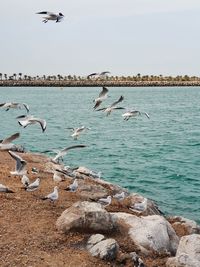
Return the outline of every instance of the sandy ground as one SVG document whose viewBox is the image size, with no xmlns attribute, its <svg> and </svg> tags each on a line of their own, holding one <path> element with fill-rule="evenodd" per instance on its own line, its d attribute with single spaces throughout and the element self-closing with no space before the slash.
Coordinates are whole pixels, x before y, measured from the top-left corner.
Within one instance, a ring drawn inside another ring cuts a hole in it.
<svg viewBox="0 0 200 267">
<path fill-rule="evenodd" d="M 52 178 L 52 174 L 45 171 L 45 163 L 47 160 L 44 156 L 27 154 L 20 154 L 28 163 L 29 177 L 32 182 L 39 176 L 41 179 L 41 184 L 38 190 L 33 192 L 26 192 L 23 188 L 19 177 L 10 175 L 10 171 L 15 170 L 15 162 L 8 153 L 0 151 L 0 182 L 11 189 L 16 193 L 0 193 L 0 267 L 22 266 L 43 267 L 49 266 L 56 267 L 65 266 L 69 267 L 120 266 L 132 266 L 129 260 L 122 262 L 124 253 L 135 251 L 134 244 L 118 233 L 111 233 L 109 237 L 113 237 L 119 242 L 120 248 L 120 252 L 117 261 L 113 262 L 106 262 L 90 256 L 84 248 L 85 245 L 90 235 L 86 233 L 74 233 L 64 234 L 58 231 L 55 224 L 57 219 L 64 210 L 80 199 L 78 192 L 73 193 L 63 190 L 72 182 L 67 180 L 59 184 L 59 200 L 55 203 L 51 203 L 47 200 L 43 200 L 40 198 L 53 191 L 52 190 L 55 184 Z M 157 255 L 153 254 L 149 257 L 141 256 L 147 267 L 165 266 L 166 259 L 166 255 Z M 36 174 L 31 172 L 32 167 L 37 168 L 40 172 Z M 114 211 L 119 208 L 112 204 L 109 210 Z M 127 210 L 121 207 L 122 212 Z"/>
</svg>

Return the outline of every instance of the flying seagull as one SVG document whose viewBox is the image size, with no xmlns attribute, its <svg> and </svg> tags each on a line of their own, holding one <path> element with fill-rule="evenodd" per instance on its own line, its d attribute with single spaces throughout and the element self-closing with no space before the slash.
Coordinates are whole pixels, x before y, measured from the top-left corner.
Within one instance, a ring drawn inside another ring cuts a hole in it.
<svg viewBox="0 0 200 267">
<path fill-rule="evenodd" d="M 77 190 L 78 186 L 78 183 L 76 178 L 73 183 L 68 186 L 65 190 L 72 192 L 75 192 Z"/>
<path fill-rule="evenodd" d="M 14 191 L 13 191 L 7 187 L 2 184 L 0 184 L 0 193 L 14 193 Z"/>
<path fill-rule="evenodd" d="M 50 20 L 55 21 L 56 23 L 61 21 L 64 17 L 64 16 L 61 12 L 59 13 L 58 14 L 46 11 L 41 11 L 43 12 L 38 12 L 35 14 L 39 14 L 46 15 L 48 16 L 43 17 L 43 22 L 46 23 Z"/>
<path fill-rule="evenodd" d="M 94 78 L 98 78 L 99 77 L 99 73 L 92 73 L 88 75 L 87 78 L 87 79 Z"/>
<path fill-rule="evenodd" d="M 28 185 L 25 189 L 26 191 L 31 192 L 37 190 L 40 184 L 40 178 L 37 178 L 34 182 Z"/>
<path fill-rule="evenodd" d="M 70 136 L 74 138 L 74 140 L 77 140 L 80 134 L 86 130 L 87 130 L 91 129 L 84 126 L 76 128 L 66 128 L 68 129 L 72 129 L 74 131 L 72 135 Z"/>
<path fill-rule="evenodd" d="M 103 87 L 102 91 L 100 92 L 98 98 L 94 99 L 93 101 L 95 104 L 93 108 L 96 109 L 98 107 L 99 107 L 103 100 L 105 100 L 107 98 L 108 90 L 106 87 Z"/>
<path fill-rule="evenodd" d="M 58 199 L 58 186 L 55 186 L 53 191 L 54 192 L 50 193 L 44 197 L 42 197 L 42 200 L 50 199 L 51 202 L 52 200 L 52 202 Z"/>
<path fill-rule="evenodd" d="M 16 148 L 17 146 L 12 143 L 13 140 L 17 139 L 20 135 L 20 133 L 16 133 L 12 135 L 11 136 L 4 139 L 0 141 L 0 150 L 8 150 Z"/>
<path fill-rule="evenodd" d="M 15 118 L 19 120 L 18 121 L 19 125 L 25 128 L 26 127 L 29 125 L 39 123 L 41 127 L 43 132 L 46 130 L 46 126 L 47 124 L 45 120 L 43 119 L 37 118 L 31 115 L 30 116 L 22 115 Z"/>
<path fill-rule="evenodd" d="M 97 109 L 96 111 L 103 111 L 108 115 L 106 116 L 110 115 L 113 110 L 120 109 L 125 109 L 122 107 L 117 107 L 117 104 L 123 101 L 124 99 L 123 95 L 122 97 L 121 95 L 120 98 L 112 104 L 106 108 Z"/>
<path fill-rule="evenodd" d="M 15 171 L 13 171 L 9 172 L 13 175 L 19 175 L 19 176 L 27 174 L 27 172 L 26 168 L 27 162 L 24 160 L 18 155 L 12 151 L 9 150 L 8 152 L 12 158 L 16 161 L 16 164 Z"/>
<path fill-rule="evenodd" d="M 149 119 L 150 118 L 149 114 L 145 112 L 141 112 L 137 110 L 129 110 L 131 111 L 126 111 L 123 115 L 122 113 L 122 118 L 123 116 L 124 120 L 128 121 L 131 117 L 134 117 L 139 116 L 143 114 Z"/>
<path fill-rule="evenodd" d="M 17 103 L 12 102 L 8 103 L 0 103 L 0 107 L 5 108 L 6 112 L 7 111 L 12 108 L 15 109 L 21 109 L 23 106 L 26 110 L 28 114 L 29 110 L 29 106 L 25 103 Z"/>
<path fill-rule="evenodd" d="M 55 157 L 53 158 L 53 162 L 58 162 L 59 158 L 63 157 L 68 151 L 69 150 L 79 148 L 83 148 L 87 146 L 85 145 L 73 145 L 75 146 L 71 146 L 63 149 L 59 151 Z"/>
</svg>

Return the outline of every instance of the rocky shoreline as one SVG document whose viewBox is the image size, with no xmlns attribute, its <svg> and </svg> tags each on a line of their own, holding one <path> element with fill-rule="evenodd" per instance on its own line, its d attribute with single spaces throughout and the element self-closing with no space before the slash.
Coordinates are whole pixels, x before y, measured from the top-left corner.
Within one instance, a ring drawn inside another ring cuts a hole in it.
<svg viewBox="0 0 200 267">
<path fill-rule="evenodd" d="M 85 80 L 58 80 L 54 81 L 50 80 L 36 80 L 32 81 L 28 80 L 0 80 L 0 87 L 99 87 L 103 86 L 114 87 L 185 87 L 196 86 L 196 87 L 200 86 L 200 81 L 196 80 L 184 81 L 177 81 L 173 80 L 169 81 L 165 80 L 155 81 L 140 81 L 142 80 L 134 81 L 120 80 L 116 81 L 110 80 L 91 80 L 87 79 Z"/>
<path fill-rule="evenodd" d="M 84 167 L 80 167 L 73 172 L 73 176 L 67 173 L 60 175 L 61 179 L 53 179 L 53 174 L 56 169 L 63 171 L 65 166 L 53 163 L 51 159 L 40 154 L 24 153 L 18 153 L 27 161 L 28 169 L 28 176 L 32 182 L 38 176 L 41 181 L 40 187 L 35 192 L 26 192 L 23 188 L 19 177 L 9 174 L 15 167 L 15 162 L 6 151 L 0 151 L 0 183 L 5 184 L 15 193 L 0 193 L 0 240 L 1 266 L 61 266 L 82 267 L 102 266 L 165 267 L 200 267 L 200 228 L 195 222 L 185 218 L 176 216 L 167 217 L 152 200 L 136 193 L 131 193 L 116 185 L 94 176 L 92 171 Z M 43 196 L 52 191 L 56 184 L 59 189 L 59 199 L 52 203 L 48 200 L 42 200 Z M 75 176 L 78 182 L 78 189 L 74 192 L 64 190 L 73 182 Z M 110 205 L 103 205 L 97 202 L 101 198 L 107 197 L 109 195 L 113 197 Z M 113 196 L 123 192 L 125 197 L 120 199 Z"/>
</svg>

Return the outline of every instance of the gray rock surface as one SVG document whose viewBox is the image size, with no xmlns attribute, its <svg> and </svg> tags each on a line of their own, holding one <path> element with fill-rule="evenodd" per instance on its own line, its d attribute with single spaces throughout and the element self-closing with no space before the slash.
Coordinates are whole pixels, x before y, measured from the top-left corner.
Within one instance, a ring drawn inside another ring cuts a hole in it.
<svg viewBox="0 0 200 267">
<path fill-rule="evenodd" d="M 142 217 L 138 217 L 134 215 L 118 212 L 120 213 L 112 213 L 112 216 L 116 219 L 116 223 L 121 232 L 127 232 L 129 236 L 132 240 L 138 247 L 141 251 L 147 254 L 151 251 L 160 252 L 160 253 L 164 252 L 168 252 L 174 255 L 178 246 L 179 239 L 176 234 L 174 230 L 169 223 L 164 217 L 157 215 L 146 216 Z"/>
<path fill-rule="evenodd" d="M 64 232 L 69 232 L 67 231 L 72 230 L 82 232 L 92 232 L 96 233 L 103 232 L 110 232 L 115 229 L 115 218 L 103 208 L 101 204 L 92 202 L 83 201 L 83 202 L 79 201 L 75 203 L 71 206 L 71 207 L 64 211 L 58 219 L 56 223 L 58 229 Z"/>
<path fill-rule="evenodd" d="M 119 246 L 115 239 L 109 238 L 110 239 L 103 240 L 97 243 L 93 246 L 90 246 L 90 248 L 88 250 L 92 256 L 98 257 L 104 260 L 108 260 L 110 261 L 114 260 L 117 256 L 118 250 L 119 250 Z"/>
<path fill-rule="evenodd" d="M 183 236 L 180 240 L 180 242 L 177 250 L 176 257 L 170 258 L 168 260 L 166 266 L 169 267 L 200 267 L 200 235 L 196 234 L 191 234 L 193 235 Z"/>
</svg>

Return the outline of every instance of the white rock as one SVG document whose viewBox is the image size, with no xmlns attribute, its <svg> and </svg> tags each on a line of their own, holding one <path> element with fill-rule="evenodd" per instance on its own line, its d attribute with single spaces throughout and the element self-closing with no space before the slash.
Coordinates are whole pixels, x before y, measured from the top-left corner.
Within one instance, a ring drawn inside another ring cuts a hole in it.
<svg viewBox="0 0 200 267">
<path fill-rule="evenodd" d="M 115 259 L 116 258 L 119 247 L 118 243 L 114 239 L 110 238 L 99 242 L 95 245 L 90 248 L 89 251 L 90 252 L 92 256 L 98 257 L 104 260 L 108 260 L 110 261 Z"/>
<path fill-rule="evenodd" d="M 56 224 L 58 229 L 64 232 L 68 232 L 70 230 L 75 230 L 81 232 L 83 231 L 88 232 L 109 232 L 115 229 L 115 220 L 111 214 L 106 211 L 102 206 L 101 204 L 92 202 L 83 201 L 83 202 L 79 201 L 75 203 L 71 206 L 71 207 L 64 211 L 58 219 Z"/>
<path fill-rule="evenodd" d="M 168 267 L 199 267 L 200 265 L 200 235 L 196 234 L 191 234 L 193 235 L 183 236 L 180 240 L 180 242 L 177 250 L 176 257 L 172 258 L 169 258 L 166 265 Z"/>
<path fill-rule="evenodd" d="M 149 251 L 153 250 L 157 252 L 170 252 L 171 254 L 175 254 L 178 245 L 179 239 L 171 226 L 165 218 L 161 216 L 157 215 L 138 217 L 134 215 L 118 212 L 120 213 L 111 213 L 116 218 L 116 222 L 121 232 L 127 231 L 129 236 L 138 247 L 141 251 L 148 254 Z"/>
</svg>

